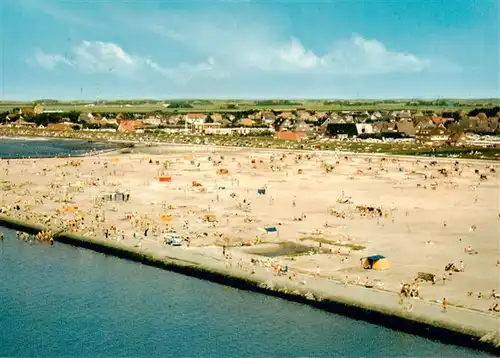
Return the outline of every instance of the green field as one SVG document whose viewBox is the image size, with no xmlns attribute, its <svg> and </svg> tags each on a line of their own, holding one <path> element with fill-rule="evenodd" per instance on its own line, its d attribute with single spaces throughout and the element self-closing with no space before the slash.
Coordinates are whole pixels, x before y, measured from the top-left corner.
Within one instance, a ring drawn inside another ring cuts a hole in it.
<svg viewBox="0 0 500 358">
<path fill-rule="evenodd" d="M 58 102 L 52 101 L 43 102 L 45 110 L 78 111 L 103 112 L 130 112 L 145 113 L 155 111 L 162 111 L 167 113 L 204 112 L 224 112 L 254 110 L 273 110 L 282 111 L 302 109 L 314 111 L 332 111 L 349 110 L 353 111 L 398 110 L 406 109 L 437 112 L 461 110 L 468 111 L 475 108 L 500 106 L 500 99 L 469 99 L 429 100 L 421 101 L 408 99 L 408 100 L 332 100 L 318 99 L 317 100 L 183 100 L 148 101 L 144 100 L 116 101 L 103 101 L 92 107 L 85 106 L 92 101 L 62 101 Z M 9 111 L 15 108 L 29 106 L 34 102 L 17 102 L 1 101 L 0 106 L 0 111 Z M 168 102 L 177 108 L 165 107 Z"/>
</svg>

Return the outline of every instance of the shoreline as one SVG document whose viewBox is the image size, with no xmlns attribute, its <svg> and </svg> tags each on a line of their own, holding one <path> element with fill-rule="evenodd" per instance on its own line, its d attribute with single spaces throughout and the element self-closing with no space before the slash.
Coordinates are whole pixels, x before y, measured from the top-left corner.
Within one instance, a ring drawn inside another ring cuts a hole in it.
<svg viewBox="0 0 500 358">
<path fill-rule="evenodd" d="M 144 249 L 108 240 L 88 238 L 80 235 L 58 231 L 54 236 L 55 241 L 155 267 L 229 286 L 240 289 L 261 293 L 312 306 L 319 309 L 380 325 L 390 328 L 448 343 L 486 351 L 496 355 L 500 354 L 500 341 L 497 317 L 456 307 L 449 307 L 447 313 L 440 312 L 440 307 L 423 301 L 413 301 L 413 310 L 407 311 L 398 307 L 397 296 L 386 292 L 353 285 L 344 285 L 331 280 L 322 281 L 339 285 L 334 296 L 320 287 L 298 287 L 277 278 L 269 282 L 269 279 L 257 272 L 253 275 L 245 272 L 204 263 L 200 260 L 182 259 L 174 250 L 173 255 L 154 254 Z M 47 228 L 43 225 L 37 224 L 0 215 L 0 226 L 10 229 L 35 234 Z M 395 302 L 383 300 L 389 295 L 393 296 Z"/>
</svg>

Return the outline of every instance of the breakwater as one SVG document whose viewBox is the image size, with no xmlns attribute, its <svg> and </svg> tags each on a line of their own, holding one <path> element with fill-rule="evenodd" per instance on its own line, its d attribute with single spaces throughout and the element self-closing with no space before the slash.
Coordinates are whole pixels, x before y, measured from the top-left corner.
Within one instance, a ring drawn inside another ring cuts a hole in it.
<svg viewBox="0 0 500 358">
<path fill-rule="evenodd" d="M 466 328 L 450 315 L 442 315 L 442 317 L 417 316 L 389 309 L 370 302 L 369 297 L 364 301 L 349 298 L 344 295 L 328 296 L 321 292 L 305 287 L 301 289 L 292 289 L 285 285 L 271 284 L 257 275 L 248 275 L 237 270 L 225 270 L 215 267 L 205 267 L 194 261 L 181 260 L 175 257 L 170 257 L 159 255 L 136 248 L 123 245 L 107 240 L 92 239 L 61 232 L 55 232 L 55 241 L 76 246 L 134 261 L 139 263 L 173 271 L 202 279 L 227 285 L 238 288 L 262 293 L 313 306 L 328 311 L 345 315 L 357 319 L 361 319 L 381 325 L 447 342 L 485 350 L 498 354 L 499 350 L 493 341 L 480 340 L 488 334 L 488 330 Z M 0 216 L 0 225 L 12 229 L 28 232 L 34 234 L 46 228 L 35 224 Z M 361 289 L 368 294 L 371 290 Z"/>
</svg>

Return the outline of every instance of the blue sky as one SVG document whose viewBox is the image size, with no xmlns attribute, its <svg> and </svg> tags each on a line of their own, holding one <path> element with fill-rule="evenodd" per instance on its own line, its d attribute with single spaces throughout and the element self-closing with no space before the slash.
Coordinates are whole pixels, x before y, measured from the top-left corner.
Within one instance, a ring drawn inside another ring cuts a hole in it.
<svg viewBox="0 0 500 358">
<path fill-rule="evenodd" d="M 165 98 L 439 98 L 499 98 L 499 0 L 492 0 L 246 0 L 109 1 L 0 0 L 0 100 L 49 98 L 66 99 Z"/>
</svg>

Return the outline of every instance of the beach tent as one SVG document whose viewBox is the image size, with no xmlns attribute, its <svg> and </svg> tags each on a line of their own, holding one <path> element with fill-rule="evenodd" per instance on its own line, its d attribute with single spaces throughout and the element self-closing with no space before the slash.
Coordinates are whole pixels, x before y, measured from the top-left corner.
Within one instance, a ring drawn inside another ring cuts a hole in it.
<svg viewBox="0 0 500 358">
<path fill-rule="evenodd" d="M 385 270 L 390 268 L 391 266 L 390 262 L 383 256 L 381 255 L 375 255 L 364 258 L 363 264 L 363 268 L 368 269 L 381 270 Z"/>
<path fill-rule="evenodd" d="M 172 215 L 165 214 L 161 214 L 160 216 L 162 221 L 172 221 L 173 218 Z"/>
<path fill-rule="evenodd" d="M 159 182 L 170 182 L 172 181 L 172 177 L 170 176 L 160 176 L 159 178 Z"/>
<path fill-rule="evenodd" d="M 206 222 L 217 222 L 216 216 L 212 214 L 207 214 L 203 216 L 203 220 Z"/>
<path fill-rule="evenodd" d="M 273 226 L 274 227 L 266 227 L 265 230 L 267 233 L 277 232 L 277 228 Z"/>
<path fill-rule="evenodd" d="M 266 189 L 264 188 L 259 189 L 257 190 L 257 194 L 261 195 L 265 195 L 266 193 Z"/>
<path fill-rule="evenodd" d="M 217 172 L 218 175 L 225 175 L 229 174 L 229 171 L 227 169 L 221 168 L 223 169 L 218 169 Z"/>
</svg>

